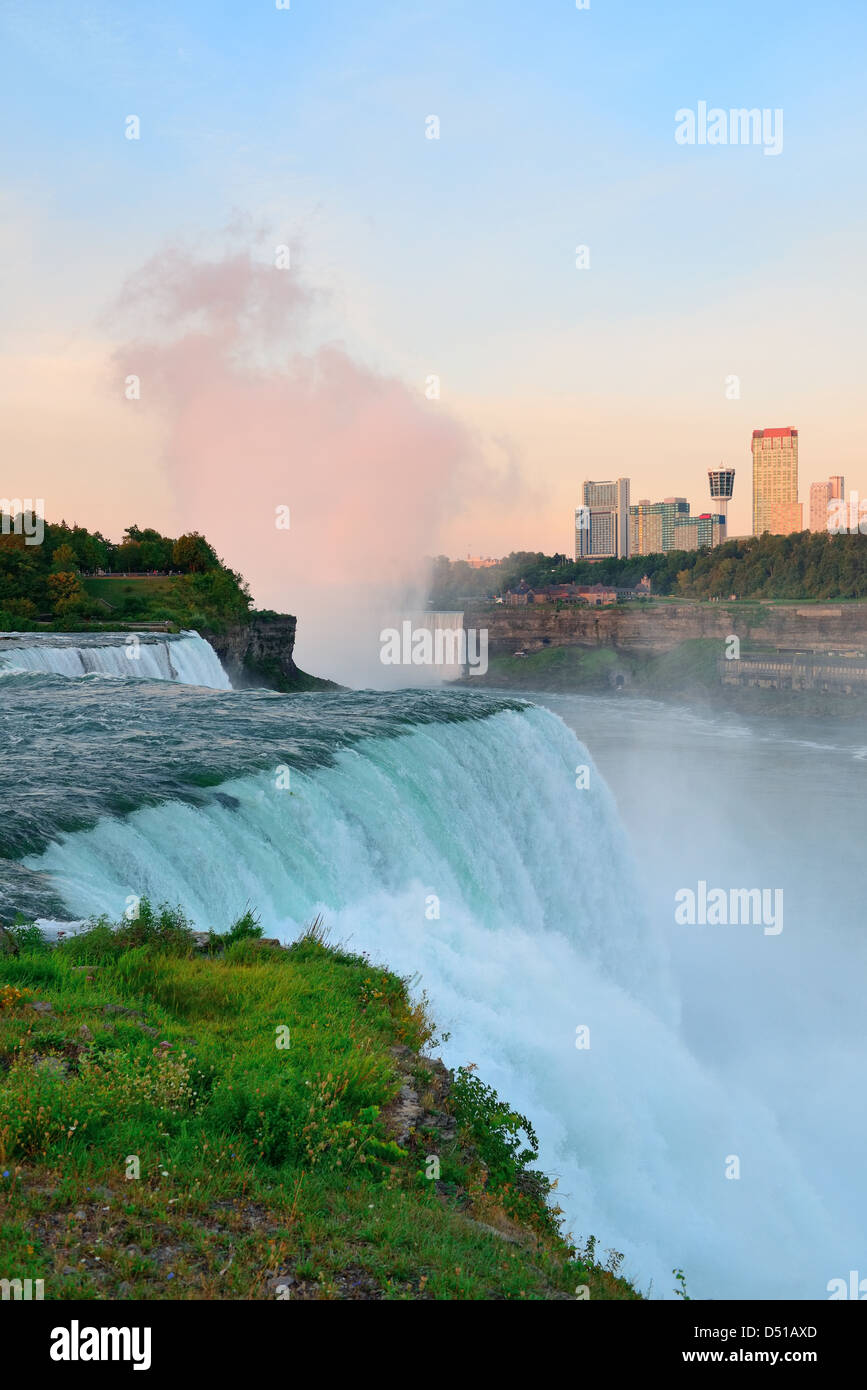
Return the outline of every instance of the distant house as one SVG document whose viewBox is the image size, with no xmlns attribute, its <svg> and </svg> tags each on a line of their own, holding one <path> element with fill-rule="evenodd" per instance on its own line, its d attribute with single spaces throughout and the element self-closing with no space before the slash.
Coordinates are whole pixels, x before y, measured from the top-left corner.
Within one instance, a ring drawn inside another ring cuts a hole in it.
<svg viewBox="0 0 867 1390">
<path fill-rule="evenodd" d="M 535 592 L 523 581 L 521 581 L 511 589 L 506 591 L 504 598 L 505 603 L 510 606 L 523 606 L 535 601 Z"/>
<path fill-rule="evenodd" d="M 651 597 L 651 582 L 647 575 L 644 575 L 640 581 L 632 588 L 627 588 L 617 587 L 616 591 L 618 599 L 625 600 L 631 600 L 647 598 Z"/>
<path fill-rule="evenodd" d="M 523 580 L 506 592 L 500 601 L 510 606 L 521 606 L 531 604 L 563 603 L 584 604 L 595 607 L 615 604 L 620 599 L 632 599 L 650 597 L 651 583 L 646 574 L 634 588 L 620 588 L 600 583 L 592 585 L 569 583 L 551 585 L 533 589 Z"/>
<path fill-rule="evenodd" d="M 583 601 L 576 585 L 571 583 L 544 586 L 535 590 L 527 589 L 527 601 L 535 603 L 570 602 L 575 603 Z"/>
<path fill-rule="evenodd" d="M 608 606 L 617 602 L 618 592 L 614 587 L 599 583 L 592 586 L 578 586 L 577 591 L 579 596 L 590 606 Z"/>
</svg>

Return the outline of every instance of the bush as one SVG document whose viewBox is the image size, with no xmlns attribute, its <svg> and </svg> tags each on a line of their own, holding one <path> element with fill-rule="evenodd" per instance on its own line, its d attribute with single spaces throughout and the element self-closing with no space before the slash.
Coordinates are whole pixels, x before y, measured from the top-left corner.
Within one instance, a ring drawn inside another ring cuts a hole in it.
<svg viewBox="0 0 867 1390">
<path fill-rule="evenodd" d="M 497 1189 L 512 1183 L 527 1169 L 527 1165 L 538 1158 L 538 1141 L 529 1119 L 512 1110 L 506 1102 L 500 1100 L 496 1092 L 477 1077 L 471 1067 L 461 1067 L 457 1071 L 449 1097 L 449 1106 L 459 1125 L 470 1137 L 488 1171 L 488 1186 Z M 521 1132 L 526 1136 L 529 1147 L 522 1147 Z"/>
<path fill-rule="evenodd" d="M 38 624 L 34 619 L 23 616 L 19 616 L 8 607 L 4 607 L 0 612 L 0 631 L 15 632 L 25 632 L 37 630 Z"/>
<path fill-rule="evenodd" d="M 113 960 L 131 949 L 146 947 L 172 956 L 192 956 L 195 945 L 191 925 L 182 910 L 164 904 L 158 909 L 154 909 L 147 898 L 142 898 L 138 906 L 138 916 L 131 920 L 123 920 L 114 927 L 105 916 L 92 920 L 82 933 L 64 942 L 60 948 L 67 957 L 82 963 L 96 963 Z"/>
<path fill-rule="evenodd" d="M 212 954 L 223 949 L 227 949 L 260 939 L 264 932 L 254 911 L 248 907 L 245 911 L 226 932 L 220 933 L 211 931 L 207 945 L 208 952 Z M 242 952 L 234 957 L 241 961 L 247 960 L 246 955 Z"/>
<path fill-rule="evenodd" d="M 34 922 L 17 921 L 5 930 L 14 938 L 19 949 L 19 953 L 30 954 L 50 951 L 50 947 L 39 927 Z"/>
</svg>

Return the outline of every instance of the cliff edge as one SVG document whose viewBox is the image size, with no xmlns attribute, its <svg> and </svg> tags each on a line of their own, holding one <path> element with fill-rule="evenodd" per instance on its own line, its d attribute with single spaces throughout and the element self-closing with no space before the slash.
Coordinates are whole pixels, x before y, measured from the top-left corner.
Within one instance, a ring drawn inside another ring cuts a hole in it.
<svg viewBox="0 0 867 1390">
<path fill-rule="evenodd" d="M 297 620 L 293 615 L 263 612 L 251 614 L 249 620 L 226 623 L 219 631 L 202 630 L 201 634 L 214 648 L 234 687 L 239 688 L 261 686 L 286 693 L 342 689 L 337 683 L 305 673 L 293 662 Z"/>
</svg>

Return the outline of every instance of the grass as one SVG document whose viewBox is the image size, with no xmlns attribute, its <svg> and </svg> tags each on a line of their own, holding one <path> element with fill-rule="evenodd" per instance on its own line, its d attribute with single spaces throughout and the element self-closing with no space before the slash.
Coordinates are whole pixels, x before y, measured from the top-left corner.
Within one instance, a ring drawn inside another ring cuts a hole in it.
<svg viewBox="0 0 867 1390">
<path fill-rule="evenodd" d="M 592 647 L 573 645 L 544 647 L 521 658 L 508 655 L 490 657 L 487 675 L 466 677 L 466 683 L 500 686 L 506 685 L 512 689 L 543 689 L 549 691 L 590 691 L 609 690 L 611 686 L 611 672 L 631 669 L 628 660 L 608 647 Z"/>
<path fill-rule="evenodd" d="M 81 582 L 88 600 L 98 607 L 100 617 L 109 614 L 118 622 L 140 622 L 169 621 L 177 626 L 223 632 L 228 624 L 248 622 L 247 601 L 237 586 L 235 578 L 224 570 L 192 574 L 125 577 L 83 577 Z M 89 627 L 89 618 L 75 614 L 83 631 Z"/>
<path fill-rule="evenodd" d="M 724 655 L 725 645 L 720 638 L 696 638 L 686 640 L 671 650 L 644 660 L 636 671 L 636 685 L 652 693 L 704 691 L 718 691 L 721 685 L 718 664 Z"/>
<path fill-rule="evenodd" d="M 427 1053 L 437 1045 L 425 1000 L 412 1002 L 406 982 L 361 956 L 330 946 L 321 921 L 290 949 L 269 946 L 249 912 L 230 939 L 195 938 L 181 913 L 143 904 L 139 921 L 115 927 L 104 921 L 51 950 L 34 927 L 7 930 L 0 966 L 0 1277 L 45 1280 L 45 1299 L 572 1299 L 581 1285 L 593 1299 L 635 1299 L 641 1296 L 620 1274 L 618 1252 L 599 1262 L 591 1236 L 580 1251 L 562 1233 L 551 1182 L 533 1166 L 537 1148 L 530 1121 L 512 1111 L 468 1066 L 453 1075 Z"/>
<path fill-rule="evenodd" d="M 173 590 L 173 576 L 141 576 L 128 578 L 118 577 L 83 577 L 82 584 L 87 593 L 93 597 L 103 599 L 113 605 L 122 605 L 124 597 L 134 594 L 140 595 L 150 601 L 160 596 L 169 597 Z"/>
</svg>

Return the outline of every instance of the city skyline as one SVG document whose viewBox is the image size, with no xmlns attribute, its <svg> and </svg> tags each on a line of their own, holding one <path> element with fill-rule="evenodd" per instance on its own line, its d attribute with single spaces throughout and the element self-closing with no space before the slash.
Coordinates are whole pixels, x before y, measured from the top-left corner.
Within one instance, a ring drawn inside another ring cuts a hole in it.
<svg viewBox="0 0 867 1390">
<path fill-rule="evenodd" d="M 633 5 L 627 26 L 604 7 L 442 4 L 427 12 L 386 0 L 374 9 L 345 1 L 248 12 L 156 3 L 141 15 L 95 0 L 85 22 L 56 0 L 38 8 L 11 2 L 0 17 L 6 73 L 0 104 L 16 140 L 4 146 L 3 256 L 7 268 L 0 433 L 10 495 L 45 498 L 47 514 L 90 523 L 115 536 L 132 521 L 177 534 L 197 524 L 247 573 L 258 602 L 313 612 L 327 575 L 308 585 L 325 534 L 340 534 L 348 572 L 388 580 L 421 553 L 500 555 L 513 548 L 566 552 L 577 478 L 631 476 L 633 496 L 704 495 L 694 482 L 721 459 L 743 471 L 743 441 L 756 419 L 799 420 L 804 476 L 844 475 L 867 496 L 854 409 L 861 390 L 863 185 L 851 179 L 867 104 L 858 55 L 867 15 L 848 2 L 825 16 L 823 44 L 811 41 L 812 10 L 734 0 L 724 26 L 683 0 L 668 7 L 663 43 L 654 10 Z M 771 159 L 758 147 L 677 144 L 675 113 L 700 104 L 785 111 L 785 146 Z M 293 505 L 292 547 L 266 529 L 276 504 Z M 729 510 L 729 532 L 749 532 L 750 500 L 740 488 Z M 275 270 L 275 247 L 290 249 L 290 269 Z M 141 377 L 140 399 L 124 396 L 127 376 Z M 756 215 L 757 208 L 798 208 L 797 216 Z M 383 465 L 386 487 L 369 486 L 374 461 Z M 251 502 L 239 526 L 238 491 Z"/>
<path fill-rule="evenodd" d="M 744 539 L 728 531 L 727 521 L 737 470 L 721 463 L 706 472 L 712 509 L 693 514 L 687 497 L 671 495 L 658 500 L 639 498 L 635 504 L 630 501 L 631 480 L 626 476 L 611 480 L 592 480 L 582 483 L 582 504 L 574 510 L 574 559 L 616 558 L 716 546 L 727 539 Z M 799 430 L 793 426 L 753 429 L 751 441 L 751 489 L 753 526 L 748 535 L 784 535 L 803 530 L 828 531 L 830 502 L 845 497 L 845 477 L 839 474 L 809 486 L 809 512 L 799 497 Z"/>
</svg>

